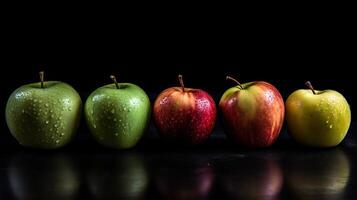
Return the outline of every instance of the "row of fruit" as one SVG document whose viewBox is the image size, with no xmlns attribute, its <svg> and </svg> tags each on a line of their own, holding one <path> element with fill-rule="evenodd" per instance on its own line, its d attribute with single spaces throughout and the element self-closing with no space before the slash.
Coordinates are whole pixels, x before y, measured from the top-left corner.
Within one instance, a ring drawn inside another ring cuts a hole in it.
<svg viewBox="0 0 357 200">
<path fill-rule="evenodd" d="M 271 84 L 261 81 L 251 82 L 242 84 L 232 77 L 226 77 L 237 84 L 225 92 L 221 98 L 219 105 L 220 114 L 225 131 L 228 137 L 239 144 L 249 147 L 267 147 L 273 144 L 278 137 L 286 115 L 286 120 L 290 133 L 296 141 L 304 145 L 320 147 L 329 147 L 337 145 L 344 139 L 350 126 L 351 114 L 349 106 L 345 98 L 338 91 L 328 90 L 320 91 L 313 88 L 310 82 L 305 83 L 309 89 L 300 89 L 292 93 L 287 99 L 285 104 L 279 91 Z M 54 149 L 65 145 L 70 142 L 77 130 L 82 112 L 82 103 L 79 94 L 68 84 L 56 81 L 44 81 L 44 73 L 40 71 L 40 82 L 25 85 L 15 90 L 10 96 L 6 106 L 6 121 L 11 133 L 21 145 L 36 148 Z M 84 105 L 84 115 L 91 133 L 96 140 L 102 145 L 113 148 L 124 149 L 134 147 L 143 135 L 148 125 L 151 114 L 151 108 L 150 101 L 146 93 L 139 87 L 130 83 L 118 83 L 115 77 L 110 76 L 114 83 L 99 88 L 90 94 Z M 176 143 L 197 144 L 204 142 L 210 135 L 215 124 L 217 112 L 215 102 L 208 93 L 199 89 L 185 88 L 181 74 L 178 76 L 180 87 L 171 87 L 160 93 L 153 106 L 153 119 L 160 136 L 167 141 Z"/>
</svg>

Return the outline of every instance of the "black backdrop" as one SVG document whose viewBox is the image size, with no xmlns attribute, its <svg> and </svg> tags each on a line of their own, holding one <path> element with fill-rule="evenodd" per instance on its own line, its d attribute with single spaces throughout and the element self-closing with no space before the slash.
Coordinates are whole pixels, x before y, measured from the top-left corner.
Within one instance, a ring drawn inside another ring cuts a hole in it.
<svg viewBox="0 0 357 200">
<path fill-rule="evenodd" d="M 287 18 L 283 15 L 272 18 L 264 17 L 242 21 L 206 18 L 198 20 L 185 19 L 185 23 L 178 20 L 165 20 L 164 16 L 155 19 L 143 17 L 136 19 L 118 19 L 112 23 L 85 17 L 82 21 L 61 18 L 49 19 L 38 17 L 30 20 L 25 17 L 17 19 L 13 16 L 10 21 L 6 19 L 2 29 L 1 48 L 0 100 L 2 132 L 7 133 L 4 118 L 4 110 L 7 99 L 13 90 L 26 83 L 38 81 L 38 70 L 46 70 L 46 80 L 60 80 L 71 84 L 80 94 L 84 102 L 91 91 L 100 86 L 111 82 L 108 75 L 113 74 L 118 76 L 119 81 L 132 82 L 142 87 L 150 95 L 152 102 L 158 93 L 168 87 L 177 85 L 177 74 L 183 74 L 186 86 L 204 89 L 213 95 L 217 103 L 223 92 L 233 84 L 225 80 L 226 74 L 238 78 L 241 82 L 264 80 L 272 83 L 279 89 L 285 99 L 290 93 L 299 88 L 304 88 L 304 82 L 309 79 L 316 89 L 334 89 L 342 93 L 350 103 L 353 112 L 356 99 L 354 91 L 354 75 L 352 68 L 356 67 L 355 50 L 356 45 L 355 32 L 347 18 L 330 18 L 316 17 L 312 19 Z"/>
</svg>

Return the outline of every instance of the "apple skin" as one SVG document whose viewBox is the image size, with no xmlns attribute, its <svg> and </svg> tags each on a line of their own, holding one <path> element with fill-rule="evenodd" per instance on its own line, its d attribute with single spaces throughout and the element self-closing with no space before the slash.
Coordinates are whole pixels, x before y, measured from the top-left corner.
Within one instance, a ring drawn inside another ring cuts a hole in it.
<svg viewBox="0 0 357 200">
<path fill-rule="evenodd" d="M 136 145 L 143 135 L 148 125 L 151 113 L 150 106 L 150 100 L 144 91 L 139 87 L 130 83 L 118 83 L 119 89 L 117 89 L 115 84 L 110 84 L 99 88 L 92 92 L 86 101 L 84 110 L 87 123 L 94 138 L 101 144 L 107 147 L 121 149 L 125 149 L 130 148 Z"/>
<path fill-rule="evenodd" d="M 336 91 L 330 90 L 321 91 L 315 90 L 316 94 L 313 94 L 312 90 L 308 89 L 300 89 L 291 94 L 286 101 L 286 118 L 289 131 L 293 138 L 298 142 L 304 145 L 316 147 L 330 147 L 338 145 L 345 137 L 349 128 L 351 120 L 351 113 L 349 105 L 345 98 L 341 94 Z"/>
<path fill-rule="evenodd" d="M 77 130 L 80 120 L 82 105 L 81 99 L 78 93 L 69 85 L 65 83 L 56 81 L 49 81 L 47 82 L 43 82 L 45 88 L 41 88 L 41 83 L 34 83 L 22 86 L 14 91 L 9 98 L 6 107 L 6 121 L 11 133 L 20 144 L 27 147 L 49 149 L 53 149 L 61 147 L 65 145 L 71 141 Z"/>
<path fill-rule="evenodd" d="M 153 110 L 155 124 L 161 137 L 168 141 L 193 145 L 201 143 L 208 139 L 214 127 L 216 119 L 216 108 L 215 103 L 211 96 L 206 92 L 199 89 L 185 88 L 184 90 L 180 87 L 173 87 L 167 89 L 160 93 L 155 102 Z"/>
<path fill-rule="evenodd" d="M 273 144 L 278 137 L 284 120 L 284 114 L 285 110 L 284 106 L 284 102 L 278 90 L 272 85 L 263 81 L 258 81 L 241 84 L 244 90 L 237 86 L 229 89 L 222 95 L 219 105 L 220 111 L 224 128 L 227 136 L 231 138 L 238 143 L 251 148 L 263 147 L 267 147 Z"/>
</svg>

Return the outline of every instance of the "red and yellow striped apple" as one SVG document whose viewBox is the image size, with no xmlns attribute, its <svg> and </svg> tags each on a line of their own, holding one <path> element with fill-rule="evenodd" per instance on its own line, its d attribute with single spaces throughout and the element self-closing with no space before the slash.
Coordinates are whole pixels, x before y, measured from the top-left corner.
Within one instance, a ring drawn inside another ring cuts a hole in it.
<svg viewBox="0 0 357 200">
<path fill-rule="evenodd" d="M 225 131 L 228 136 L 238 143 L 251 148 L 260 147 L 267 147 L 273 144 L 278 137 L 284 120 L 284 114 L 285 110 L 284 106 L 284 102 L 278 90 L 272 85 L 263 81 L 252 82 L 241 84 L 236 80 L 228 76 L 226 78 L 236 82 L 237 86 L 231 88 L 226 91 L 221 98 L 219 106 Z"/>
<path fill-rule="evenodd" d="M 201 143 L 209 137 L 215 124 L 216 118 L 216 108 L 215 103 L 211 96 L 206 92 L 200 89 L 186 88 L 184 86 L 181 75 L 179 75 L 179 81 L 182 87 L 172 87 L 167 89 L 160 93 L 155 102 L 153 110 L 155 124 L 161 137 L 167 140 L 178 143 L 195 144 Z"/>
</svg>

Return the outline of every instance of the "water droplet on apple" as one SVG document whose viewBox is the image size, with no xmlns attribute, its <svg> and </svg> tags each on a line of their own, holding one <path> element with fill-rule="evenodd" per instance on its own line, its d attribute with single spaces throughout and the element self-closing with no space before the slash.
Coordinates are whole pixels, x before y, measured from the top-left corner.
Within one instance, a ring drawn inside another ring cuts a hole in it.
<svg viewBox="0 0 357 200">
<path fill-rule="evenodd" d="M 131 112 L 131 109 L 129 107 L 128 112 Z"/>
<path fill-rule="evenodd" d="M 113 118 L 113 121 L 117 121 L 117 119 L 115 118 Z"/>
<path fill-rule="evenodd" d="M 55 125 L 53 126 L 57 128 L 59 126 L 57 124 L 53 124 Z"/>
<path fill-rule="evenodd" d="M 126 108 L 124 106 L 123 110 L 126 111 Z"/>
<path fill-rule="evenodd" d="M 39 103 L 42 103 L 42 100 L 39 100 Z"/>
<path fill-rule="evenodd" d="M 94 110 L 91 110 L 91 114 L 94 114 Z"/>
<path fill-rule="evenodd" d="M 55 132 L 58 134 L 61 132 L 58 130 Z"/>
<path fill-rule="evenodd" d="M 72 108 L 70 107 L 67 109 L 70 111 L 72 111 Z"/>
<path fill-rule="evenodd" d="M 115 136 L 118 136 L 118 133 L 115 133 Z"/>
<path fill-rule="evenodd" d="M 111 111 L 111 113 L 115 114 L 113 113 L 115 113 L 115 109 L 113 108 Z"/>
<path fill-rule="evenodd" d="M 333 127 L 332 123 L 329 127 L 331 130 Z"/>
<path fill-rule="evenodd" d="M 54 114 L 53 115 L 52 113 L 51 118 L 54 118 Z"/>
<path fill-rule="evenodd" d="M 167 101 L 167 97 L 164 97 L 160 102 L 161 105 L 167 103 L 168 99 Z"/>
<path fill-rule="evenodd" d="M 53 110 L 48 111 L 51 113 L 53 113 Z"/>
<path fill-rule="evenodd" d="M 56 144 L 60 144 L 58 143 L 61 141 L 57 140 L 55 142 Z"/>
<path fill-rule="evenodd" d="M 329 122 L 329 120 L 326 120 L 326 124 L 330 123 Z"/>
<path fill-rule="evenodd" d="M 50 122 L 47 120 L 44 122 L 47 124 Z"/>
<path fill-rule="evenodd" d="M 63 118 L 60 116 L 57 118 L 60 120 Z"/>
<path fill-rule="evenodd" d="M 97 128 L 95 123 L 94 125 L 93 123 L 93 128 L 96 129 Z"/>
<path fill-rule="evenodd" d="M 26 110 L 22 109 L 22 113 L 25 113 L 25 111 Z"/>
<path fill-rule="evenodd" d="M 48 130 L 52 131 L 54 129 L 51 128 Z"/>
<path fill-rule="evenodd" d="M 63 132 L 59 135 L 61 136 L 64 136 L 65 134 Z"/>
</svg>

